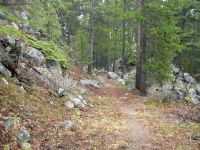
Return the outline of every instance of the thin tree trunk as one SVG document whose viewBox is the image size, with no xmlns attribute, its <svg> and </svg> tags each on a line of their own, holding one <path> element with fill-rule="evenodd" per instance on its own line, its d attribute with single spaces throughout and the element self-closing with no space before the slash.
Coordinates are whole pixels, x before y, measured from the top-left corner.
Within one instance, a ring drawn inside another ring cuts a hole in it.
<svg viewBox="0 0 200 150">
<path fill-rule="evenodd" d="M 89 65 L 88 66 L 88 73 L 91 74 L 92 74 L 93 64 L 93 58 L 94 44 L 94 21 L 95 7 L 95 0 L 91 0 L 91 7 L 90 22 L 90 61 L 91 61 Z"/>
<path fill-rule="evenodd" d="M 116 40 L 117 32 L 115 28 L 115 42 L 114 46 L 115 44 L 114 53 L 113 66 L 113 72 L 117 71 L 116 70 L 116 59 L 117 45 L 117 38 Z"/>
</svg>

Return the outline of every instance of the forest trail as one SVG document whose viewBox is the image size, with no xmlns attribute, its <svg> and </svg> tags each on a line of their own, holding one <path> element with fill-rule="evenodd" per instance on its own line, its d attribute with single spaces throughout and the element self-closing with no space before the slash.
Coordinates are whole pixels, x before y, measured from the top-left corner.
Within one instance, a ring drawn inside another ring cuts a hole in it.
<svg viewBox="0 0 200 150">
<path fill-rule="evenodd" d="M 126 87 L 119 86 L 116 82 L 110 80 L 105 76 L 100 76 L 99 78 L 106 81 L 109 85 L 108 87 L 96 90 L 95 92 L 96 96 L 101 96 L 116 102 L 117 103 L 110 106 L 109 111 L 117 113 L 115 112 L 119 111 L 123 116 L 117 120 L 123 122 L 123 130 L 120 130 L 118 134 L 116 133 L 114 140 L 119 140 L 119 137 L 127 143 L 115 148 L 107 148 L 110 149 L 114 149 L 139 150 L 161 150 L 166 149 L 178 150 L 191 149 L 195 150 L 200 148 L 200 144 L 198 141 L 194 141 L 188 138 L 188 135 L 199 134 L 200 132 L 200 127 L 198 124 L 187 121 L 182 119 L 177 116 L 177 111 L 184 111 L 184 106 L 178 104 L 174 105 L 151 102 L 147 101 L 147 97 L 141 97 L 137 91 L 129 92 Z M 106 114 L 107 119 L 111 119 L 112 116 L 109 116 Z"/>
<path fill-rule="evenodd" d="M 120 105 L 121 111 L 123 115 L 123 119 L 126 125 L 126 127 L 124 135 L 127 139 L 126 139 L 128 144 L 126 148 L 124 149 L 131 150 L 140 150 L 149 149 L 151 145 L 151 134 L 141 118 L 138 116 L 138 112 L 137 112 L 141 107 L 143 99 L 143 97 L 140 97 L 138 93 L 134 93 L 129 91 L 125 88 L 123 88 L 118 85 L 114 82 L 110 80 L 109 80 L 105 77 L 99 77 L 109 83 L 109 86 L 105 89 L 103 91 L 104 95 L 113 99 L 120 103 Z"/>
<path fill-rule="evenodd" d="M 138 120 L 137 116 L 137 112 L 135 111 L 135 107 L 134 105 L 125 103 L 122 109 L 125 114 L 126 117 L 125 118 L 127 123 L 128 129 L 129 139 L 129 143 L 128 150 L 133 150 L 135 149 L 140 150 L 144 149 L 144 146 L 147 145 L 148 142 L 150 142 L 150 134 L 148 130 L 142 122 Z"/>
</svg>

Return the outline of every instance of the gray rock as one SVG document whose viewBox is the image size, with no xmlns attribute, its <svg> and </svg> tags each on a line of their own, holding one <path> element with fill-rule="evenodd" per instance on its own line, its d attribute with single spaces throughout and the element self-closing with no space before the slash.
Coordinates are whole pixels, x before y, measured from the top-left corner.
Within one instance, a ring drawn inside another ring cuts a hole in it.
<svg viewBox="0 0 200 150">
<path fill-rule="evenodd" d="M 80 83 L 83 85 L 90 85 L 96 87 L 97 88 L 101 87 L 97 84 L 100 83 L 96 80 L 89 80 L 85 79 L 87 80 L 80 80 Z"/>
<path fill-rule="evenodd" d="M 87 105 L 87 101 L 83 99 L 82 102 L 84 105 Z"/>
<path fill-rule="evenodd" d="M 10 117 L 2 117 L 3 121 L 4 121 L 3 125 L 6 131 L 7 131 L 13 128 L 14 127 L 21 125 L 20 124 L 20 118 L 18 117 L 14 117 L 8 116 Z"/>
<path fill-rule="evenodd" d="M 177 76 L 177 80 L 181 81 L 185 81 L 184 80 L 183 76 Z"/>
<path fill-rule="evenodd" d="M 108 77 L 109 79 L 113 79 L 114 80 L 118 78 L 118 75 L 116 73 L 112 72 L 108 72 Z"/>
<path fill-rule="evenodd" d="M 181 100 L 183 100 L 185 96 L 184 93 L 180 92 L 182 91 L 177 91 L 177 98 Z"/>
<path fill-rule="evenodd" d="M 82 101 L 82 100 L 78 98 L 74 98 L 70 101 L 74 103 L 75 107 L 80 108 L 84 108 L 85 106 Z"/>
<path fill-rule="evenodd" d="M 180 70 L 179 68 L 175 67 L 171 68 L 173 69 L 173 73 L 178 74 L 179 74 Z"/>
<path fill-rule="evenodd" d="M 28 20 L 28 16 L 26 11 L 22 11 L 24 12 L 21 12 L 21 18 L 24 20 Z"/>
<path fill-rule="evenodd" d="M 37 31 L 33 32 L 33 35 L 38 39 L 42 38 L 41 37 L 41 33 Z"/>
<path fill-rule="evenodd" d="M 63 88 L 59 88 L 57 92 L 59 97 L 63 97 L 68 95 L 68 90 Z"/>
<path fill-rule="evenodd" d="M 197 93 L 200 94 L 200 84 L 197 84 L 196 89 Z"/>
<path fill-rule="evenodd" d="M 98 85 L 102 87 L 105 87 L 106 85 L 106 81 L 105 81 L 101 79 L 100 78 Z"/>
<path fill-rule="evenodd" d="M 73 97 L 72 102 L 76 105 L 82 104 L 82 101 L 78 98 L 74 98 Z"/>
<path fill-rule="evenodd" d="M 1 12 L 0 13 L 0 19 L 2 20 L 6 20 L 7 18 L 5 13 Z"/>
<path fill-rule="evenodd" d="M 11 130 L 9 129 L 13 128 L 14 124 L 13 122 L 13 118 L 11 117 L 5 117 L 3 119 L 4 121 L 3 125 L 6 131 Z"/>
<path fill-rule="evenodd" d="M 82 88 L 80 90 L 80 94 L 83 95 L 86 93 L 86 89 Z"/>
<path fill-rule="evenodd" d="M 81 100 L 83 100 L 83 97 L 80 95 L 77 97 Z"/>
<path fill-rule="evenodd" d="M 117 81 L 119 84 L 124 85 L 125 85 L 125 80 L 120 78 L 118 78 Z"/>
<path fill-rule="evenodd" d="M 11 26 L 17 30 L 19 30 L 19 29 L 18 25 L 14 22 L 11 22 Z"/>
<path fill-rule="evenodd" d="M 41 52 L 38 50 L 34 48 L 30 47 L 29 47 L 27 52 L 25 52 L 25 56 L 29 56 L 26 58 L 31 59 L 37 64 L 35 65 L 41 66 L 41 65 L 45 60 L 44 56 L 43 56 L 42 52 Z"/>
<path fill-rule="evenodd" d="M 5 51 L 6 50 L 8 52 L 10 52 L 12 48 L 10 47 L 6 47 Z"/>
<path fill-rule="evenodd" d="M 9 23 L 5 20 L 0 19 L 0 25 L 7 25 Z"/>
<path fill-rule="evenodd" d="M 25 33 L 29 33 L 30 27 L 28 24 L 21 24 L 21 25 L 20 29 Z"/>
<path fill-rule="evenodd" d="M 200 96 L 195 94 L 189 94 L 190 99 L 192 103 L 196 105 L 199 104 L 200 104 Z"/>
<path fill-rule="evenodd" d="M 8 86 L 9 85 L 8 81 L 4 78 L 1 78 L 2 81 L 4 85 Z"/>
<path fill-rule="evenodd" d="M 73 103 L 69 101 L 68 100 L 65 104 L 66 107 L 67 105 L 67 108 L 72 109 L 76 108 L 75 107 Z"/>
<path fill-rule="evenodd" d="M 184 73 L 184 78 L 186 82 L 194 84 L 195 83 L 195 79 L 188 74 L 189 73 Z"/>
<path fill-rule="evenodd" d="M 12 74 L 11 73 L 1 62 L 0 64 L 0 73 L 5 76 L 10 77 L 11 77 Z"/>
<path fill-rule="evenodd" d="M 29 131 L 25 130 L 20 130 L 18 133 L 17 138 L 18 136 L 18 139 L 25 142 L 26 140 L 26 142 L 29 141 L 30 137 L 30 135 Z"/>
<path fill-rule="evenodd" d="M 94 108 L 94 105 L 93 104 L 89 104 L 89 107 Z"/>
<path fill-rule="evenodd" d="M 7 35 L 6 40 L 8 43 L 9 44 L 13 47 L 14 45 L 15 47 L 15 38 L 11 36 Z"/>
<path fill-rule="evenodd" d="M 174 87 L 175 91 L 183 91 L 185 87 L 185 86 L 184 82 L 180 80 L 176 80 L 176 83 L 175 81 Z"/>
<path fill-rule="evenodd" d="M 26 91 L 23 86 L 20 86 L 20 90 L 22 93 L 26 93 Z"/>
<path fill-rule="evenodd" d="M 59 126 L 61 128 L 67 131 L 69 131 L 73 129 L 74 125 L 74 123 L 72 121 L 68 120 L 66 121 Z"/>
</svg>

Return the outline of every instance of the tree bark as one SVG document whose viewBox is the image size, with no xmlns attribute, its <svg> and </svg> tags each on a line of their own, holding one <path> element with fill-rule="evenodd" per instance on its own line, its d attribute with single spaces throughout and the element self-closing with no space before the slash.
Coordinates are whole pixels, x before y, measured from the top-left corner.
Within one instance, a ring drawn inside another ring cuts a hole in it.
<svg viewBox="0 0 200 150">
<path fill-rule="evenodd" d="M 147 39 L 145 31 L 145 27 L 144 23 L 141 23 L 141 21 L 138 21 L 137 28 L 137 55 L 136 76 L 136 88 L 140 91 L 141 95 L 146 95 L 146 72 L 145 68 L 146 58 L 146 47 Z M 143 8 L 145 3 L 145 0 L 138 0 L 137 2 L 138 8 Z M 141 14 L 145 15 L 144 10 L 141 10 L 144 12 Z"/>
<path fill-rule="evenodd" d="M 91 0 L 91 6 L 90 21 L 90 61 L 91 61 L 89 65 L 88 66 L 88 73 L 91 74 L 92 74 L 93 64 L 93 58 L 94 44 L 94 21 L 95 7 L 95 0 Z"/>
<path fill-rule="evenodd" d="M 126 32 L 126 21 L 124 18 L 123 23 L 123 41 L 122 56 L 122 65 L 121 63 L 122 73 L 121 78 L 123 79 L 124 78 L 125 70 L 125 57 L 126 43 L 126 37 L 125 39 L 126 35 L 125 36 Z M 124 0 L 124 13 L 126 13 L 126 0 Z"/>
</svg>

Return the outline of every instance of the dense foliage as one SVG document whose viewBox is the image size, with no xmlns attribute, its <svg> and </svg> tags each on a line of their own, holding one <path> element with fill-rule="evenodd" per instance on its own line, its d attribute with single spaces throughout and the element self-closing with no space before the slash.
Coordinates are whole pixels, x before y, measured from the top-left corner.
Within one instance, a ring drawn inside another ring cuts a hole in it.
<svg viewBox="0 0 200 150">
<path fill-rule="evenodd" d="M 116 71 L 116 62 L 120 62 L 122 71 L 122 77 L 130 65 L 135 65 L 140 61 L 139 58 L 144 60 L 141 65 L 146 69 L 139 73 L 152 74 L 155 80 L 161 83 L 169 80 L 174 56 L 175 58 L 175 63 L 183 67 L 183 69 L 189 70 L 195 74 L 199 72 L 196 64 L 199 64 L 199 59 L 196 55 L 199 51 L 200 44 L 199 39 L 199 0 L 178 0 L 180 1 L 169 0 L 165 1 L 161 0 L 139 0 L 135 1 L 129 0 L 87 0 L 83 1 L 75 0 L 71 1 L 59 0 L 34 0 L 28 5 L 7 6 L 3 5 L 0 7 L 2 11 L 9 15 L 8 20 L 14 22 L 26 24 L 38 30 L 41 30 L 48 38 L 50 42 L 38 40 L 30 36 L 22 34 L 18 31 L 14 34 L 22 37 L 25 42 L 32 46 L 42 50 L 47 58 L 58 60 L 65 69 L 67 65 L 67 55 L 64 47 L 58 48 L 62 45 L 54 43 L 64 43 L 73 48 L 73 54 L 74 58 L 81 66 L 88 65 L 99 69 L 103 68 L 109 70 Z M 20 20 L 18 16 L 11 12 L 13 8 L 19 11 L 27 11 L 29 16 L 27 21 Z M 142 37 L 139 45 L 143 45 L 143 47 L 138 47 L 138 36 L 136 33 L 138 23 L 140 23 L 142 28 Z M 1 32 L 8 31 L 7 26 L 5 31 L 3 26 L 1 26 Z M 142 3 L 142 6 L 137 6 L 138 3 Z"/>
</svg>

